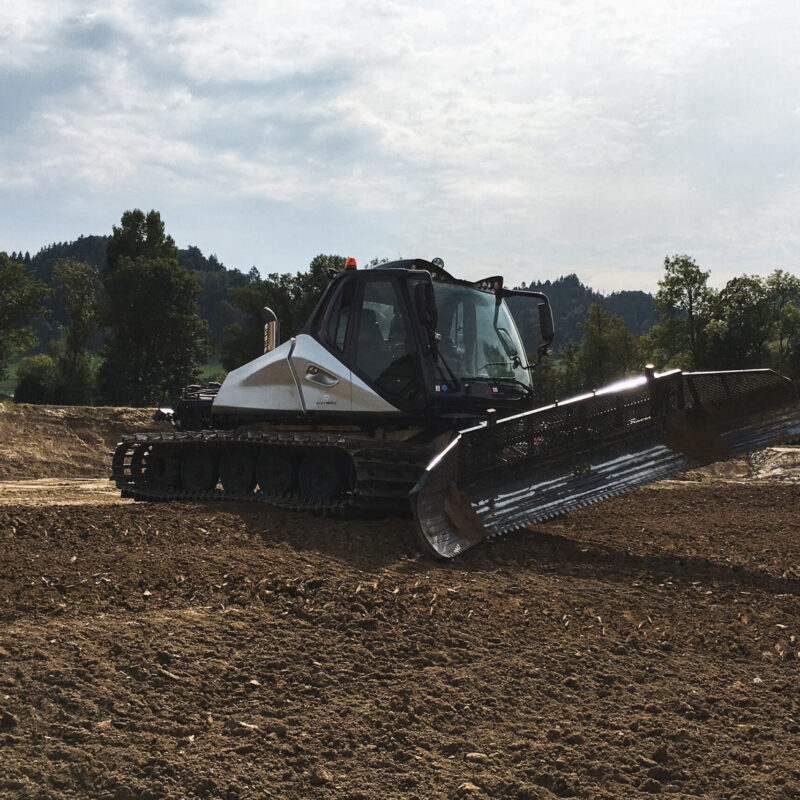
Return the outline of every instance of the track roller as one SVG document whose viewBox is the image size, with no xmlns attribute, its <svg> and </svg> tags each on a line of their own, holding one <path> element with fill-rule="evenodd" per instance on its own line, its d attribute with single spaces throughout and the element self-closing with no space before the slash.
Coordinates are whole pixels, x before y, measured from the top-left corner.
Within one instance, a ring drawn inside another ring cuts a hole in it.
<svg viewBox="0 0 800 800">
<path fill-rule="evenodd" d="M 252 447 L 234 446 L 224 450 L 221 458 L 220 469 L 220 478 L 226 494 L 230 496 L 244 496 L 252 493 L 256 485 L 256 476 L 255 472 L 256 460 L 256 452 Z"/>
<path fill-rule="evenodd" d="M 143 473 L 146 481 L 149 485 L 161 488 L 176 487 L 180 485 L 180 460 L 166 447 L 153 446 L 144 458 Z"/>
<path fill-rule="evenodd" d="M 217 485 L 219 478 L 219 457 L 216 452 L 206 448 L 197 448 L 182 455 L 180 468 L 181 484 L 184 489 L 194 492 L 204 492 L 214 489 Z"/>
<path fill-rule="evenodd" d="M 256 465 L 256 480 L 261 491 L 265 496 L 278 497 L 296 489 L 298 458 L 297 454 L 290 448 L 282 447 L 264 447 L 260 449 Z"/>
<path fill-rule="evenodd" d="M 320 448 L 309 452 L 304 456 L 299 466 L 298 479 L 300 493 L 306 499 L 313 502 L 328 502 L 339 496 L 347 489 L 350 482 L 351 463 L 350 459 L 335 451 Z"/>
</svg>

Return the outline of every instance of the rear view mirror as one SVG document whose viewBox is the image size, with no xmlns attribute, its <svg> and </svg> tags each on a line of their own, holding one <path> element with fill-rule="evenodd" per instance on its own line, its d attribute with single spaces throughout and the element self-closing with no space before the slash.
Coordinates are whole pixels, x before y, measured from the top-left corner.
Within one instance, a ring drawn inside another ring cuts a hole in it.
<svg viewBox="0 0 800 800">
<path fill-rule="evenodd" d="M 529 365 L 528 369 L 534 368 L 541 362 L 542 358 L 548 351 L 554 337 L 554 322 L 551 307 L 547 296 L 540 292 L 521 289 L 508 290 L 501 287 L 495 294 L 504 299 L 515 297 L 523 297 L 538 301 L 539 325 L 542 342 L 537 349 L 538 358 L 535 363 Z M 526 315 L 526 329 L 530 324 L 529 319 Z"/>
<path fill-rule="evenodd" d="M 554 324 L 551 307 L 548 302 L 538 305 L 541 337 L 548 346 L 554 338 Z"/>
</svg>

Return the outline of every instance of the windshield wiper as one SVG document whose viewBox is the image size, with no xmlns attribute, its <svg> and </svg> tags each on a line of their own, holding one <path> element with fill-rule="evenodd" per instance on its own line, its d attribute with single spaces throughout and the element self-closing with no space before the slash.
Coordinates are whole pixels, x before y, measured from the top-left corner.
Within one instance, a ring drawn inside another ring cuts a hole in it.
<svg viewBox="0 0 800 800">
<path fill-rule="evenodd" d="M 522 367 L 522 362 L 517 352 L 508 353 L 511 360 L 511 368 L 516 369 Z M 508 367 L 509 365 L 507 361 L 502 361 L 498 362 L 489 362 L 481 366 L 479 369 L 483 370 L 487 367 L 495 366 Z"/>
<path fill-rule="evenodd" d="M 471 382 L 479 382 L 499 384 L 500 383 L 510 383 L 519 386 L 524 390 L 526 394 L 533 394 L 533 390 L 531 387 L 517 379 L 512 377 L 499 377 L 479 376 L 463 377 L 462 380 L 465 384 Z"/>
<path fill-rule="evenodd" d="M 434 346 L 434 351 L 435 355 L 444 367 L 449 377 L 453 384 L 454 388 L 457 392 L 460 388 L 460 383 L 446 359 L 437 346 Z"/>
</svg>

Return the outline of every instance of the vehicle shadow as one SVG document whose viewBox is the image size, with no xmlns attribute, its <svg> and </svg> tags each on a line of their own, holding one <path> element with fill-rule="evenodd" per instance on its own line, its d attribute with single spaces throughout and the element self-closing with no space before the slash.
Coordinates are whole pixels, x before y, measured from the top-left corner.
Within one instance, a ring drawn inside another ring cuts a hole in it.
<svg viewBox="0 0 800 800">
<path fill-rule="evenodd" d="M 371 575 L 388 570 L 413 576 L 417 574 L 442 575 L 457 573 L 516 572 L 522 574 L 553 575 L 619 583 L 638 581 L 660 584 L 670 580 L 699 583 L 705 586 L 716 584 L 743 591 L 755 589 L 775 594 L 800 595 L 800 577 L 776 573 L 760 566 L 728 563 L 723 556 L 699 556 L 674 550 L 648 548 L 649 552 L 635 552 L 635 542 L 628 551 L 597 540 L 576 540 L 547 529 L 547 523 L 490 540 L 450 561 L 438 561 L 420 553 L 414 521 L 409 517 L 398 517 L 346 519 L 315 515 L 308 512 L 289 511 L 259 504 L 232 503 L 227 506 L 239 516 L 250 533 L 258 536 L 267 547 L 282 546 L 299 553 L 331 559 Z"/>
<path fill-rule="evenodd" d="M 346 518 L 303 511 L 292 511 L 261 503 L 244 503 L 231 501 L 223 504 L 224 509 L 233 513 L 244 523 L 248 532 L 259 537 L 266 547 L 287 547 L 299 553 L 318 554 L 372 573 L 392 566 L 420 564 L 422 569 L 435 568 L 441 564 L 426 558 L 420 553 L 417 543 L 415 526 L 411 516 L 398 516 Z M 209 511 L 220 511 L 220 504 L 209 504 Z"/>
<path fill-rule="evenodd" d="M 638 581 L 660 584 L 670 581 L 695 582 L 706 587 L 713 584 L 739 590 L 759 590 L 775 594 L 788 594 L 800 596 L 800 576 L 785 573 L 779 574 L 760 566 L 730 563 L 721 557 L 695 555 L 673 550 L 659 550 L 642 553 L 621 549 L 598 540 L 575 540 L 554 532 L 548 532 L 545 525 L 509 534 L 488 544 L 486 552 L 472 551 L 463 555 L 463 566 L 478 570 L 511 568 L 575 578 L 626 583 Z"/>
</svg>

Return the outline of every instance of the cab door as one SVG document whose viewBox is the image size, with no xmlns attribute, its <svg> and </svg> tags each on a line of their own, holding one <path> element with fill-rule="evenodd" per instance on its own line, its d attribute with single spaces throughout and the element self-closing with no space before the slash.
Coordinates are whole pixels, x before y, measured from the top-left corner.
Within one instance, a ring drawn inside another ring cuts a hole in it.
<svg viewBox="0 0 800 800">
<path fill-rule="evenodd" d="M 354 306 L 357 311 L 354 315 L 348 352 L 353 374 L 353 411 L 372 411 L 385 404 L 402 412 L 418 412 L 426 404 L 419 357 L 420 348 L 406 281 L 388 271 L 365 275 L 361 281 Z"/>
</svg>

